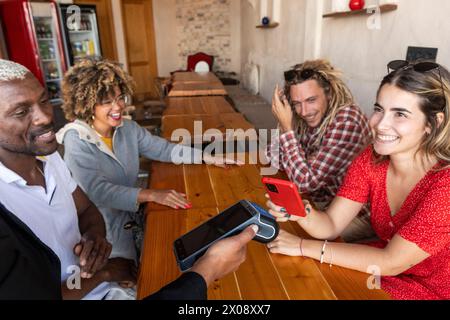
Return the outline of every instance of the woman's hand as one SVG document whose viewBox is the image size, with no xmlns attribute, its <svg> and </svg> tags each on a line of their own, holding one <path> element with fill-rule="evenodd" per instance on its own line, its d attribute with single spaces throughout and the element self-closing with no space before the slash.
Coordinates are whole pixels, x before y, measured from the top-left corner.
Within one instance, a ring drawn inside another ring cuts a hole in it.
<svg viewBox="0 0 450 320">
<path fill-rule="evenodd" d="M 213 165 L 222 168 L 227 168 L 231 165 L 236 165 L 240 166 L 244 165 L 243 163 L 238 160 L 236 160 L 226 157 L 220 156 L 204 155 L 203 160 L 206 164 L 211 165 Z"/>
<path fill-rule="evenodd" d="M 281 229 L 279 235 L 277 239 L 267 245 L 271 253 L 277 254 L 281 254 L 291 256 L 302 256 L 302 251 L 300 247 L 302 242 L 300 237 L 293 235 Z"/>
<path fill-rule="evenodd" d="M 174 190 L 147 190 L 141 190 L 142 195 L 140 194 L 139 198 L 145 198 L 145 201 L 141 202 L 152 202 L 156 203 L 176 209 L 192 209 L 192 204 L 186 199 L 186 195 L 178 192 Z"/>
<path fill-rule="evenodd" d="M 268 200 L 265 205 L 269 208 L 269 213 L 276 218 L 277 223 L 278 222 L 297 221 L 301 219 L 301 217 L 293 215 L 290 215 L 286 210 L 286 209 L 276 205 L 270 200 L 270 196 L 267 194 L 265 195 Z"/>
<path fill-rule="evenodd" d="M 293 130 L 292 124 L 293 122 L 294 114 L 291 107 L 282 90 L 280 90 L 278 84 L 277 85 L 273 96 L 272 103 L 272 111 L 274 115 L 278 121 L 280 126 L 283 133 L 288 132 Z"/>
<path fill-rule="evenodd" d="M 276 205 L 270 200 L 270 196 L 267 193 L 265 196 L 268 200 L 265 205 L 269 208 L 269 213 L 273 216 L 275 217 L 277 222 L 281 222 L 294 221 L 294 222 L 298 221 L 303 218 L 302 217 L 294 215 L 289 214 L 286 210 L 286 209 Z M 314 210 L 309 201 L 305 200 L 302 200 L 305 208 L 306 214 L 306 216 L 309 216 L 313 210 Z"/>
</svg>

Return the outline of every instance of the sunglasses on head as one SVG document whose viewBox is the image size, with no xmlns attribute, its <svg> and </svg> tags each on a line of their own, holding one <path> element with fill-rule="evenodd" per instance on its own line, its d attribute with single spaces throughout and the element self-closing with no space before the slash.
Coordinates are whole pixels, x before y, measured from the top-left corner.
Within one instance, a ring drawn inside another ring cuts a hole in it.
<svg viewBox="0 0 450 320">
<path fill-rule="evenodd" d="M 297 70 L 293 69 L 295 70 L 291 70 L 284 72 L 285 81 L 287 82 L 291 82 L 295 80 L 307 80 L 313 77 L 317 72 L 312 69 Z"/>
<path fill-rule="evenodd" d="M 439 74 L 440 82 L 443 95 L 444 99 L 445 99 L 444 104 L 444 110 L 447 103 L 445 94 L 444 85 L 439 64 L 432 62 L 426 62 L 412 63 L 408 61 L 404 60 L 395 60 L 388 63 L 387 67 L 388 69 L 388 73 L 390 73 L 392 69 L 394 72 L 400 70 L 405 70 L 411 68 L 416 72 L 420 73 L 424 73 L 432 71 L 437 69 Z"/>
<path fill-rule="evenodd" d="M 426 62 L 412 63 L 408 61 L 404 60 L 394 60 L 390 62 L 389 62 L 387 66 L 389 74 L 391 70 L 396 71 L 402 69 L 414 68 L 412 69 L 417 72 L 422 73 L 430 71 L 437 69 L 440 71 L 440 67 L 439 64 L 432 62 Z"/>
</svg>

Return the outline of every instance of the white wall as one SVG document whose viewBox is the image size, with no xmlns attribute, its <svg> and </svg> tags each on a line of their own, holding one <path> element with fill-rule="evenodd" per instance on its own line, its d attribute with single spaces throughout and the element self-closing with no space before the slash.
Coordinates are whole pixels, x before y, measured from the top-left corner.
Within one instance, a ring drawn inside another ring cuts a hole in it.
<svg viewBox="0 0 450 320">
<path fill-rule="evenodd" d="M 113 19 L 114 27 L 114 34 L 116 39 L 117 53 L 118 61 L 123 65 L 124 69 L 128 71 L 128 65 L 126 51 L 125 39 L 123 25 L 121 7 L 121 0 L 111 0 L 112 2 Z"/>
<path fill-rule="evenodd" d="M 181 69 L 179 53 L 180 49 L 178 45 L 182 36 L 178 30 L 176 12 L 177 14 L 177 5 L 176 0 L 153 0 L 154 24 L 155 28 L 158 69 L 160 76 L 167 76 L 171 71 Z M 233 71 L 240 74 L 241 66 L 241 57 L 240 53 L 241 47 L 241 8 L 240 4 L 241 0 L 230 0 L 230 10 L 231 40 L 231 57 L 230 70 L 222 70 L 225 71 Z"/>
<path fill-rule="evenodd" d="M 155 37 L 157 54 L 158 70 L 160 76 L 166 76 L 170 74 L 170 72 L 181 68 L 175 64 L 178 60 L 178 47 L 177 49 L 178 37 L 176 31 L 176 0 L 153 0 L 153 6 Z"/>
<path fill-rule="evenodd" d="M 241 37 L 241 25 L 242 21 L 241 8 L 241 0 L 231 0 L 231 44 L 231 53 L 232 55 L 231 70 L 239 74 L 241 73 L 241 42 L 242 44 Z"/>
<path fill-rule="evenodd" d="M 367 17 L 362 16 L 342 18 L 328 18 L 323 20 L 322 48 L 321 55 L 331 60 L 333 64 L 344 71 L 351 89 L 360 105 L 369 115 L 372 111 L 377 89 L 381 80 L 387 73 L 386 64 L 390 61 L 396 59 L 406 59 L 407 46 L 414 46 L 435 47 L 439 48 L 438 62 L 450 67 L 450 25 L 448 16 L 450 12 L 450 0 L 398 0 L 399 7 L 397 11 L 381 14 L 381 30 L 369 30 L 366 25 Z"/>
<path fill-rule="evenodd" d="M 405 59 L 408 46 L 439 47 L 438 62 L 450 68 L 450 24 L 447 17 L 450 12 L 450 0 L 396 0 L 399 10 L 381 14 L 381 30 L 369 30 L 367 23 L 368 16 L 350 16 L 342 18 L 321 18 L 322 14 L 331 10 L 331 0 L 282 0 L 280 27 L 273 29 L 262 30 L 254 28 L 259 21 L 260 9 L 258 0 L 242 0 L 242 71 L 247 62 L 254 62 L 260 66 L 260 95 L 269 102 L 276 83 L 283 83 L 282 72 L 297 62 L 321 57 L 329 59 L 335 66 L 343 71 L 345 80 L 355 96 L 356 100 L 368 115 L 372 112 L 374 100 L 380 81 L 386 74 L 386 64 L 393 59 Z M 378 3 L 378 0 L 365 0 L 368 5 Z M 380 0 L 384 3 L 391 1 Z"/>
<path fill-rule="evenodd" d="M 242 29 L 241 42 L 241 58 L 242 70 L 244 70 L 246 63 L 252 62 L 260 66 L 260 94 L 265 100 L 270 101 L 276 84 L 283 84 L 283 72 L 292 66 L 303 61 L 305 54 L 305 13 L 307 2 L 306 0 L 281 0 L 281 9 L 280 24 L 277 28 L 269 29 L 257 29 L 256 25 L 260 24 L 260 12 L 259 1 L 255 1 L 241 0 Z"/>
</svg>

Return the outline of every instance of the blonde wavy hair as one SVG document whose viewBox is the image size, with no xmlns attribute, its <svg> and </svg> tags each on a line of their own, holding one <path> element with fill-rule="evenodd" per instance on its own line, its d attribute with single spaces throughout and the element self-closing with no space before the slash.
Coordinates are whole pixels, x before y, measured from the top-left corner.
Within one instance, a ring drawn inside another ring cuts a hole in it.
<svg viewBox="0 0 450 320">
<path fill-rule="evenodd" d="M 65 75 L 62 82 L 63 108 L 65 116 L 68 121 L 81 120 L 86 122 L 92 124 L 95 106 L 105 99 L 114 94 L 114 88 L 119 88 L 122 94 L 126 94 L 132 96 L 135 88 L 135 83 L 129 74 L 125 72 L 119 63 L 114 62 L 107 60 L 99 60 L 90 58 L 81 60 L 71 68 Z"/>
<path fill-rule="evenodd" d="M 297 77 L 293 80 L 286 83 L 284 91 L 289 103 L 292 104 L 290 93 L 291 86 L 299 84 L 309 80 L 316 80 L 319 85 L 324 91 L 328 101 L 328 107 L 323 120 L 318 130 L 318 138 L 314 144 L 320 144 L 330 123 L 333 121 L 339 111 L 353 104 L 354 104 L 354 98 L 346 84 L 345 84 L 341 78 L 342 74 L 339 70 L 335 69 L 328 60 L 319 59 L 315 60 L 306 61 L 293 67 L 291 70 L 295 70 L 300 73 L 305 70 L 309 70 L 313 71 L 313 75 L 307 79 L 302 79 Z M 308 127 L 305 121 L 295 113 L 294 115 L 293 124 L 294 130 L 301 135 L 305 133 Z"/>
<path fill-rule="evenodd" d="M 419 147 L 418 152 L 422 152 L 429 159 L 434 156 L 439 162 L 443 162 L 445 168 L 450 168 L 450 73 L 445 67 L 438 65 L 439 67 L 433 70 L 425 72 L 416 72 L 411 64 L 409 67 L 400 69 L 392 72 L 385 77 L 382 81 L 377 94 L 377 97 L 385 85 L 393 85 L 400 89 L 418 96 L 420 100 L 420 108 L 426 118 L 427 124 L 431 129 L 431 133 L 425 135 Z M 437 114 L 444 114 L 443 122 L 439 124 Z M 375 154 L 378 161 L 386 159 L 388 157 L 381 157 Z"/>
</svg>

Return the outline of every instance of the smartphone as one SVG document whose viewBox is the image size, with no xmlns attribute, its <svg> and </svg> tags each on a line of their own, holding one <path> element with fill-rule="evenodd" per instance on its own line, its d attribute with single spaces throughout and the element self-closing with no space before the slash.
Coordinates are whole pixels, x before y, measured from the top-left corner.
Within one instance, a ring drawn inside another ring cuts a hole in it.
<svg viewBox="0 0 450 320">
<path fill-rule="evenodd" d="M 259 242 L 266 243 L 273 241 L 278 235 L 279 227 L 275 219 L 263 216 L 253 204 L 248 201 L 243 200 L 224 211 L 215 217 L 207 221 L 175 241 L 173 246 L 176 259 L 179 266 L 182 271 L 190 269 L 193 265 L 207 250 L 213 244 L 222 239 L 233 236 L 239 233 L 249 226 L 254 224 L 258 225 L 259 229 L 254 239 Z"/>
<path fill-rule="evenodd" d="M 295 184 L 289 181 L 265 177 L 262 180 L 262 182 L 265 186 L 266 190 L 269 195 L 272 202 L 276 205 L 286 209 L 287 213 L 297 216 L 304 217 L 306 216 L 305 208 L 300 195 L 297 188 Z"/>
</svg>

